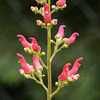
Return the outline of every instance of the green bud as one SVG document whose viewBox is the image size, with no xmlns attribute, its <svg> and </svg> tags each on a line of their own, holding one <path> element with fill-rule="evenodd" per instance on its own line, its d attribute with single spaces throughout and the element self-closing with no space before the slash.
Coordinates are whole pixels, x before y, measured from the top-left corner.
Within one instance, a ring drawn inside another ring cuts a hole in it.
<svg viewBox="0 0 100 100">
<path fill-rule="evenodd" d="M 44 12 L 44 8 L 42 6 L 39 11 L 42 12 Z"/>
<path fill-rule="evenodd" d="M 43 22 L 41 26 L 44 27 L 45 27 L 46 24 L 44 23 Z"/>
<path fill-rule="evenodd" d="M 67 4 L 66 4 L 62 7 L 66 8 L 67 6 Z"/>
<path fill-rule="evenodd" d="M 51 40 L 50 41 L 50 42 L 55 44 L 55 41 Z"/>
<path fill-rule="evenodd" d="M 55 9 L 57 7 L 54 5 L 52 5 L 52 9 Z"/>
<path fill-rule="evenodd" d="M 59 83 L 57 82 L 55 82 L 55 84 L 57 87 Z"/>
<path fill-rule="evenodd" d="M 27 75 L 26 73 L 25 78 L 30 79 L 31 77 L 28 73 Z"/>
<path fill-rule="evenodd" d="M 51 25 L 51 23 L 49 23 L 48 22 L 47 27 L 50 27 Z"/>
<path fill-rule="evenodd" d="M 45 52 L 42 52 L 41 55 L 45 55 Z"/>
<path fill-rule="evenodd" d="M 29 53 L 30 54 L 34 54 L 33 50 L 29 50 L 28 54 Z"/>
<path fill-rule="evenodd" d="M 40 70 L 38 68 L 37 71 L 37 75 L 38 77 L 42 77 L 42 74 Z"/>
<path fill-rule="evenodd" d="M 63 83 L 67 85 L 69 83 L 67 81 L 63 81 L 65 82 Z"/>
<path fill-rule="evenodd" d="M 63 48 L 67 48 L 69 46 L 67 44 L 63 44 Z"/>
<path fill-rule="evenodd" d="M 30 49 L 27 47 L 25 49 L 24 47 L 24 51 L 27 53 L 28 53 Z"/>
<path fill-rule="evenodd" d="M 58 40 L 57 38 L 57 45 L 60 45 L 62 41 L 60 37 Z"/>
<path fill-rule="evenodd" d="M 44 73 L 42 76 L 43 77 L 45 77 Z"/>
</svg>

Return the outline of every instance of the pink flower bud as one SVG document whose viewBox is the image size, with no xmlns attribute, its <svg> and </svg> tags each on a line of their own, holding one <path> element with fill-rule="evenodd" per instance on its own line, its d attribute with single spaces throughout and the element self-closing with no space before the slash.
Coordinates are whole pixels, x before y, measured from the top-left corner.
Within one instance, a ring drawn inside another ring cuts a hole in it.
<svg viewBox="0 0 100 100">
<path fill-rule="evenodd" d="M 58 0 L 56 4 L 58 5 L 56 6 L 64 6 L 66 4 L 66 0 Z"/>
<path fill-rule="evenodd" d="M 48 5 L 44 5 L 44 19 L 45 23 L 50 23 L 51 21 L 51 16 L 49 10 L 49 6 Z"/>
<path fill-rule="evenodd" d="M 84 58 L 82 57 L 81 57 L 77 59 L 74 64 L 72 68 L 68 73 L 68 76 L 75 75 L 77 73 L 78 69 L 81 65 L 79 62 L 80 61 Z"/>
<path fill-rule="evenodd" d="M 25 78 L 30 79 L 31 77 L 28 73 L 27 75 L 26 73 Z"/>
<path fill-rule="evenodd" d="M 28 38 L 32 40 L 32 42 L 31 40 L 33 50 L 37 52 L 38 50 L 39 52 L 41 48 L 40 47 L 37 43 L 36 39 L 32 37 Z"/>
<path fill-rule="evenodd" d="M 30 7 L 31 11 L 35 11 L 35 7 L 33 6 Z"/>
<path fill-rule="evenodd" d="M 59 28 L 58 32 L 55 36 L 55 39 L 61 38 L 61 40 L 64 36 L 64 27 L 67 27 L 65 25 L 61 25 Z"/>
<path fill-rule="evenodd" d="M 52 25 L 56 25 L 58 21 L 57 19 L 53 19 L 51 22 Z"/>
<path fill-rule="evenodd" d="M 24 58 L 21 54 L 17 53 L 17 56 L 21 57 L 20 58 L 20 62 L 23 69 L 26 73 L 30 73 L 35 71 L 34 70 L 28 66 L 30 65 L 28 64 L 27 64 Z M 21 69 L 20 71 L 22 71 Z"/>
<path fill-rule="evenodd" d="M 27 48 L 26 47 L 30 48 L 31 44 L 32 43 L 27 42 L 24 36 L 22 35 L 17 35 L 17 37 L 20 37 L 19 42 L 20 40 L 23 46 L 23 47 Z"/>
<path fill-rule="evenodd" d="M 26 74 L 25 73 L 23 69 L 19 69 L 20 74 L 22 75 Z"/>
<path fill-rule="evenodd" d="M 63 70 L 64 71 L 60 74 L 59 79 L 60 80 L 64 81 L 65 80 L 66 80 L 68 76 L 69 66 L 71 66 L 71 63 L 67 63 L 64 67 Z"/>
<path fill-rule="evenodd" d="M 70 82 L 74 82 L 72 81 L 78 80 L 79 76 L 79 74 L 75 74 L 77 75 L 72 75 L 66 79 Z"/>
<path fill-rule="evenodd" d="M 78 74 L 76 74 L 77 78 L 79 78 L 81 76 Z"/>
<path fill-rule="evenodd" d="M 74 75 L 69 76 L 73 79 L 74 79 Z"/>
<path fill-rule="evenodd" d="M 73 80 L 73 78 L 72 77 L 68 77 L 67 80 L 68 82 L 72 82 Z"/>
<path fill-rule="evenodd" d="M 36 20 L 37 25 L 42 25 L 44 23 L 40 20 Z"/>
<path fill-rule="evenodd" d="M 74 80 L 78 80 L 78 79 L 80 75 L 79 74 L 75 74 L 77 75 L 74 75 Z"/>
<path fill-rule="evenodd" d="M 30 7 L 30 8 L 32 12 L 37 13 L 38 13 L 38 8 L 33 6 Z"/>
<path fill-rule="evenodd" d="M 54 19 L 54 23 L 57 23 L 58 20 L 56 19 Z"/>
<path fill-rule="evenodd" d="M 43 68 L 40 63 L 38 58 L 34 55 L 33 58 L 33 64 L 36 70 L 37 70 L 37 68 L 40 70 L 44 69 Z"/>
<path fill-rule="evenodd" d="M 36 21 L 38 25 L 41 21 L 40 20 L 36 20 Z"/>
<path fill-rule="evenodd" d="M 65 38 L 65 41 L 64 42 L 68 44 L 72 44 L 75 40 L 76 36 L 80 36 L 79 35 L 78 33 L 73 33 L 69 38 Z"/>
<path fill-rule="evenodd" d="M 55 4 L 54 6 L 53 4 L 51 8 L 53 9 L 56 8 Z"/>
<path fill-rule="evenodd" d="M 38 2 L 41 0 L 34 0 Z"/>
</svg>

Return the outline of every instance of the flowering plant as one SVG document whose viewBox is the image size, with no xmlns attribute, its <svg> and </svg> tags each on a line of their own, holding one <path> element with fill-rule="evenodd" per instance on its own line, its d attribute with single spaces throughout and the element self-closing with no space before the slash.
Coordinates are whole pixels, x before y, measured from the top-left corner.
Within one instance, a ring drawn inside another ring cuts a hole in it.
<svg viewBox="0 0 100 100">
<path fill-rule="evenodd" d="M 68 48 L 70 45 L 71 44 L 75 41 L 77 35 L 78 36 L 80 35 L 76 32 L 72 34 L 69 38 L 64 38 L 64 28 L 67 26 L 63 25 L 59 26 L 59 28 L 57 34 L 55 36 L 55 41 L 51 39 L 51 27 L 52 29 L 53 25 L 57 25 L 57 19 L 52 19 L 51 16 L 54 12 L 60 9 L 62 10 L 62 9 L 66 8 L 66 0 L 60 0 L 56 2 L 56 5 L 54 5 L 50 6 L 51 1 L 49 0 L 36 0 L 36 2 L 44 6 L 39 9 L 36 7 L 31 6 L 31 10 L 36 14 L 41 14 L 43 16 L 44 22 L 40 20 L 37 20 L 36 22 L 38 26 L 42 26 L 41 27 L 46 29 L 47 31 L 47 50 L 47 65 L 45 65 L 41 57 L 45 55 L 45 52 L 41 52 L 41 48 L 38 44 L 35 38 L 31 37 L 28 39 L 31 39 L 31 43 L 28 42 L 23 35 L 18 35 L 16 36 L 20 38 L 19 41 L 21 41 L 22 45 L 23 45 L 24 49 L 25 52 L 32 55 L 33 57 L 33 65 L 30 65 L 28 62 L 27 64 L 24 58 L 21 54 L 17 53 L 17 56 L 21 57 L 19 63 L 21 63 L 22 69 L 19 69 L 20 74 L 22 74 L 25 78 L 30 79 L 31 79 L 35 80 L 38 84 L 42 85 L 45 90 L 47 94 L 47 100 L 51 100 L 54 95 L 59 92 L 60 89 L 65 86 L 68 85 L 69 82 L 73 82 L 77 80 L 79 78 L 79 74 L 76 74 L 78 70 L 78 68 L 82 65 L 78 62 L 80 61 L 84 58 L 82 57 L 78 58 L 75 62 L 71 70 L 69 70 L 69 66 L 71 66 L 71 63 L 69 63 L 65 64 L 65 65 L 62 72 L 58 77 L 58 82 L 55 82 L 55 84 L 57 87 L 57 88 L 53 93 L 52 90 L 52 86 L 51 69 L 51 64 L 53 59 L 57 52 L 58 52 L 64 48 Z M 43 77 L 45 77 L 45 75 L 43 73 L 43 69 L 45 69 L 47 70 L 48 82 L 48 86 L 47 88 L 43 81 Z M 52 55 L 51 54 L 51 43 L 55 44 L 54 45 L 54 51 Z M 52 7 L 52 12 L 51 10 Z"/>
</svg>

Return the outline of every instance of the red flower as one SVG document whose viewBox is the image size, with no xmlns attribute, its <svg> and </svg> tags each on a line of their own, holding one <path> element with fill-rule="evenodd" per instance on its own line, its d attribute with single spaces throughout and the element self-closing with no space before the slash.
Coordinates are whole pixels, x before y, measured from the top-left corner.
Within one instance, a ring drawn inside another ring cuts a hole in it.
<svg viewBox="0 0 100 100">
<path fill-rule="evenodd" d="M 66 4 L 66 0 L 60 0 L 59 1 L 58 0 L 56 4 L 58 5 L 56 6 L 64 6 Z"/>
<path fill-rule="evenodd" d="M 19 42 L 20 40 L 23 46 L 23 47 L 27 48 L 26 47 L 30 48 L 31 44 L 32 43 L 27 42 L 27 41 L 23 35 L 17 35 L 17 37 L 20 37 Z"/>
<path fill-rule="evenodd" d="M 68 73 L 69 78 L 71 75 L 75 75 L 77 73 L 78 69 L 81 65 L 79 62 L 80 61 L 84 58 L 82 57 L 81 57 L 77 59 L 74 64 L 72 68 Z"/>
<path fill-rule="evenodd" d="M 55 36 L 56 39 L 61 38 L 61 40 L 64 36 L 64 27 L 67 27 L 65 25 L 61 25 L 59 28 L 58 32 Z"/>
<path fill-rule="evenodd" d="M 20 58 L 20 62 L 23 69 L 26 73 L 30 73 L 35 71 L 30 67 L 32 66 L 27 63 L 26 62 L 24 58 L 21 54 L 17 53 L 17 56 L 21 57 Z"/>
<path fill-rule="evenodd" d="M 65 41 L 64 42 L 68 44 L 72 44 L 75 40 L 76 36 L 80 36 L 79 35 L 78 33 L 73 33 L 69 38 L 65 38 Z"/>
<path fill-rule="evenodd" d="M 33 58 L 33 64 L 36 70 L 37 70 L 37 67 L 40 71 L 41 70 L 43 69 L 40 63 L 38 58 L 34 55 Z"/>
<path fill-rule="evenodd" d="M 60 80 L 64 81 L 65 80 L 66 80 L 68 76 L 69 66 L 71 66 L 71 63 L 67 63 L 64 67 L 63 70 L 64 71 L 60 74 L 59 79 Z"/>
<path fill-rule="evenodd" d="M 48 5 L 44 5 L 44 19 L 45 23 L 50 23 L 51 21 L 51 16 L 49 10 L 49 6 Z"/>
<path fill-rule="evenodd" d="M 36 39 L 32 37 L 28 38 L 32 40 L 32 42 L 31 40 L 33 50 L 37 52 L 38 51 L 40 51 L 40 47 L 37 43 Z"/>
</svg>

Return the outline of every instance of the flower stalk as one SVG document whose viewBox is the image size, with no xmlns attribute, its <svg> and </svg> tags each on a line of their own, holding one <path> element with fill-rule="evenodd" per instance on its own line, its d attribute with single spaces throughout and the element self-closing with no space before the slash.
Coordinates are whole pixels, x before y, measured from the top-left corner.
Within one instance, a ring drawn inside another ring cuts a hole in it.
<svg viewBox="0 0 100 100">
<path fill-rule="evenodd" d="M 28 39 L 31 39 L 31 43 L 28 42 L 23 35 L 18 35 L 16 36 L 20 38 L 19 40 L 24 48 L 24 51 L 27 53 L 32 55 L 33 57 L 33 65 L 31 65 L 25 61 L 24 57 L 21 54 L 17 53 L 17 57 L 18 55 L 20 58 L 19 64 L 20 62 L 21 64 L 22 69 L 19 70 L 20 74 L 24 76 L 24 77 L 28 79 L 32 79 L 37 83 L 41 85 L 45 90 L 47 94 L 47 100 L 51 100 L 54 95 L 58 93 L 61 88 L 67 85 L 68 85 L 69 82 L 73 82 L 77 80 L 78 79 L 80 75 L 78 74 L 76 74 L 78 70 L 78 68 L 82 65 L 78 62 L 80 61 L 84 58 L 82 57 L 78 58 L 75 62 L 71 70 L 69 70 L 69 66 L 71 66 L 71 63 L 67 63 L 64 67 L 62 72 L 58 77 L 58 82 L 57 82 L 54 84 L 58 87 L 57 88 L 53 93 L 52 90 L 52 78 L 51 65 L 52 61 L 56 54 L 58 52 L 64 48 L 68 48 L 70 45 L 71 44 L 75 41 L 77 35 L 78 36 L 80 35 L 76 32 L 72 34 L 69 38 L 63 38 L 64 36 L 64 28 L 67 26 L 63 25 L 60 25 L 59 29 L 56 35 L 55 36 L 55 41 L 51 39 L 51 27 L 52 29 L 53 25 L 57 25 L 58 20 L 56 19 L 52 19 L 51 16 L 54 12 L 60 9 L 62 10 L 63 9 L 66 7 L 66 0 L 58 0 L 56 3 L 56 5 L 52 5 L 52 7 L 51 6 L 51 0 L 35 0 L 37 3 L 42 5 L 44 6 L 39 9 L 36 7 L 31 6 L 31 9 L 36 15 L 37 13 L 43 16 L 44 22 L 39 19 L 36 21 L 37 25 L 41 27 L 41 28 L 45 28 L 47 31 L 47 64 L 46 66 L 41 57 L 45 55 L 45 52 L 41 52 L 41 48 L 38 44 L 38 43 L 35 38 L 31 37 Z M 48 84 L 47 88 L 43 81 L 43 77 L 46 75 L 41 71 L 45 68 L 47 72 L 47 75 Z M 54 51 L 52 55 L 51 54 L 51 43 L 55 44 L 54 45 Z M 52 8 L 52 11 L 50 11 L 51 9 Z"/>
<path fill-rule="evenodd" d="M 47 49 L 47 60 L 48 72 L 47 70 L 48 76 L 48 89 L 47 96 L 47 100 L 51 100 L 50 95 L 52 91 L 52 85 L 51 72 L 51 64 L 50 60 L 51 52 L 51 41 L 50 43 L 51 37 L 51 27 L 48 27 L 47 31 L 48 35 L 47 40 L 48 38 Z"/>
</svg>

